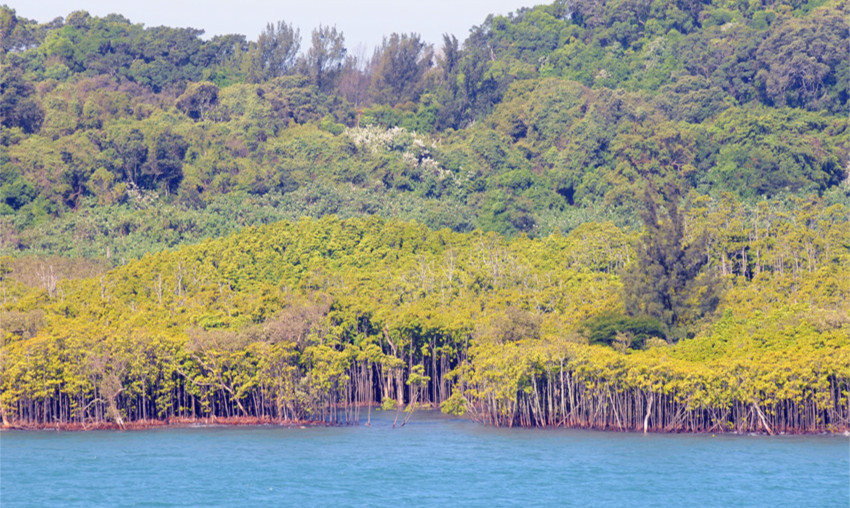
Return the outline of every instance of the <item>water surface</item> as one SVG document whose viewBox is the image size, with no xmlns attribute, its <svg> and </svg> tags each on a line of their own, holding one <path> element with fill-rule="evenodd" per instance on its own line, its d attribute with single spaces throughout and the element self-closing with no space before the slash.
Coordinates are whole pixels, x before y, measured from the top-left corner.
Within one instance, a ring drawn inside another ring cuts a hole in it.
<svg viewBox="0 0 850 508">
<path fill-rule="evenodd" d="M 177 428 L 125 432 L 97 431 L 83 433 L 9 432 L 0 433 L 0 504 L 3 508 L 54 506 L 338 506 L 786 506 L 847 507 L 850 503 L 850 439 L 837 436 L 784 437 L 638 434 L 571 430 L 495 429 L 431 412 L 418 412 L 404 428 L 391 429 L 393 414 L 373 415 L 373 425 L 331 428 L 233 427 Z"/>
</svg>

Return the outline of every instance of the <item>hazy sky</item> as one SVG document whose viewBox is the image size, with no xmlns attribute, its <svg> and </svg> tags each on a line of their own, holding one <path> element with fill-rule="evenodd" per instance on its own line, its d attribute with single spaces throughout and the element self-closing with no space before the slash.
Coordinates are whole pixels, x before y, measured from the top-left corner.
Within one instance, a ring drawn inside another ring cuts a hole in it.
<svg viewBox="0 0 850 508">
<path fill-rule="evenodd" d="M 344 32 L 348 49 L 356 51 L 360 46 L 368 50 L 381 42 L 383 36 L 395 32 L 418 32 L 426 41 L 438 44 L 443 33 L 454 33 L 461 42 L 465 39 L 471 26 L 481 24 L 489 13 L 506 14 L 522 7 L 548 2 L 548 0 L 371 0 L 360 1 L 328 0 L 273 1 L 269 0 L 219 0 L 197 1 L 175 0 L 0 0 L 16 10 L 17 15 L 44 22 L 77 10 L 85 10 L 94 15 L 101 16 L 115 12 L 123 15 L 133 22 L 151 26 L 193 27 L 205 30 L 205 36 L 233 33 L 243 34 L 254 41 L 268 21 L 286 20 L 302 30 L 302 47 L 309 45 L 309 34 L 318 24 L 335 25 Z"/>
</svg>

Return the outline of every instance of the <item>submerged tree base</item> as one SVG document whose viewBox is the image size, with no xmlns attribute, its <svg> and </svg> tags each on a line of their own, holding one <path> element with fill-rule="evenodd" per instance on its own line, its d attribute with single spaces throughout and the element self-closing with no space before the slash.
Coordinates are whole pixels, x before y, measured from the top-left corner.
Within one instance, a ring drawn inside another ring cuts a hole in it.
<svg viewBox="0 0 850 508">
<path fill-rule="evenodd" d="M 753 428 L 744 428 L 737 426 L 731 428 L 718 425 L 714 425 L 707 427 L 692 428 L 688 427 L 648 427 L 645 432 L 642 427 L 624 427 L 603 423 L 560 423 L 546 427 L 531 425 L 508 425 L 490 422 L 479 422 L 486 426 L 505 428 L 538 429 L 544 428 L 557 429 L 578 429 L 608 432 L 664 434 L 720 434 L 743 435 L 769 435 L 773 436 L 790 435 L 841 435 L 850 436 L 850 426 L 846 425 L 838 426 L 829 425 L 821 427 L 803 429 L 799 428 L 793 429 L 787 429 L 777 432 L 768 432 L 763 427 Z"/>
<path fill-rule="evenodd" d="M 17 430 L 40 431 L 48 430 L 63 431 L 127 430 L 144 430 L 163 427 L 196 427 L 219 426 L 267 426 L 271 425 L 285 427 L 303 427 L 332 426 L 332 423 L 314 420 L 285 420 L 262 417 L 218 417 L 213 416 L 204 418 L 178 417 L 160 420 L 156 419 L 129 421 L 119 424 L 115 422 L 100 421 L 94 422 L 56 422 L 48 423 L 13 421 L 0 425 L 0 431 Z"/>
<path fill-rule="evenodd" d="M 365 422 L 357 423 L 333 423 L 317 420 L 285 420 L 263 417 L 218 417 L 213 416 L 201 418 L 183 417 L 129 421 L 120 424 L 106 421 L 92 422 L 60 422 L 46 423 L 15 421 L 0 424 L 0 431 L 42 431 L 75 432 L 111 430 L 129 431 L 171 427 L 258 426 L 301 427 L 330 427 L 348 425 L 369 425 Z M 806 429 L 787 429 L 777 432 L 768 432 L 763 428 L 744 428 L 737 426 L 733 428 L 715 425 L 708 427 L 665 427 L 649 426 L 645 432 L 659 434 L 707 434 L 814 435 L 850 435 L 850 426 L 828 426 Z M 514 424 L 507 424 L 497 421 L 486 421 L 475 418 L 470 419 L 485 426 L 525 429 L 536 428 L 567 429 L 579 429 L 612 432 L 644 432 L 642 427 L 625 427 L 603 423 L 560 422 L 549 426 Z"/>
</svg>

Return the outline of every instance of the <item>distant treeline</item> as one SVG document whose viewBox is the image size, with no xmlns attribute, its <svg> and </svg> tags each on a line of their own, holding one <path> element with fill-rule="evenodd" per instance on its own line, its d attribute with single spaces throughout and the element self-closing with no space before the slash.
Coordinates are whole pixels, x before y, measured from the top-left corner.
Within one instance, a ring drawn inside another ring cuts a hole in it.
<svg viewBox="0 0 850 508">
<path fill-rule="evenodd" d="M 235 34 L 202 40 L 200 30 L 142 26 L 117 15 L 98 18 L 79 11 L 42 25 L 19 17 L 6 6 L 0 13 L 0 215 L 2 251 L 108 258 L 114 263 L 150 252 L 236 231 L 246 225 L 334 213 L 344 217 L 378 214 L 461 231 L 481 230 L 538 236 L 567 231 L 588 220 L 612 220 L 621 225 L 637 225 L 635 196 L 642 181 L 675 171 L 698 194 L 729 192 L 749 202 L 782 195 L 825 194 L 846 203 L 846 161 L 848 157 L 846 23 L 842 1 L 753 5 L 718 3 L 586 2 L 545 5 L 488 18 L 461 43 L 450 35 L 435 49 L 413 34 L 393 34 L 370 56 L 348 54 L 343 33 L 323 25 L 306 34 L 284 22 L 270 23 L 255 42 Z"/>
</svg>

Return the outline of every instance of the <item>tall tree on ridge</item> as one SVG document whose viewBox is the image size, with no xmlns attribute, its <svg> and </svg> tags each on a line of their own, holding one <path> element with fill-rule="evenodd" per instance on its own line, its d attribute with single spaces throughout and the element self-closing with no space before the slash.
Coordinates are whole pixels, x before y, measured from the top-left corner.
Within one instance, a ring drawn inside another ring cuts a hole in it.
<svg viewBox="0 0 850 508">
<path fill-rule="evenodd" d="M 285 75 L 295 66 L 298 53 L 300 49 L 301 39 L 300 30 L 283 21 L 279 21 L 275 24 L 269 23 L 260 35 L 255 48 L 251 55 L 251 78 L 255 81 L 264 81 Z"/>
<path fill-rule="evenodd" d="M 347 51 L 344 45 L 344 37 L 342 32 L 333 27 L 321 25 L 312 31 L 312 46 L 308 51 L 303 62 L 306 72 L 320 91 L 328 91 L 334 86 L 342 68 Z"/>
<path fill-rule="evenodd" d="M 428 44 L 421 40 L 418 34 L 403 34 L 393 33 L 389 38 L 385 38 L 377 56 L 375 72 L 373 76 L 373 96 L 379 102 L 387 104 L 395 104 L 417 100 L 422 91 L 424 74 L 431 68 L 433 57 L 433 50 Z"/>
</svg>

